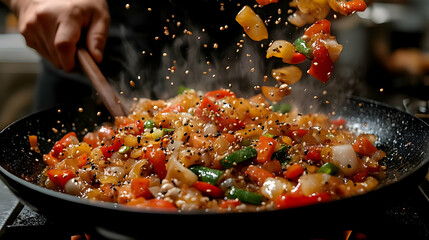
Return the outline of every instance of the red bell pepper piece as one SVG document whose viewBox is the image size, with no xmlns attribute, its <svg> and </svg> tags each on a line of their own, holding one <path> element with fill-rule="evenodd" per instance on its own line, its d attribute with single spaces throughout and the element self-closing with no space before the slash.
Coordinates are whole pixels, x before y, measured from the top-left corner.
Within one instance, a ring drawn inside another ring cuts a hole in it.
<svg viewBox="0 0 429 240">
<path fill-rule="evenodd" d="M 356 139 L 356 141 L 352 144 L 354 151 L 362 155 L 369 156 L 373 155 L 374 153 L 378 151 L 378 149 L 366 138 L 362 136 L 361 136 Z"/>
<path fill-rule="evenodd" d="M 297 130 L 292 130 L 286 133 L 286 135 L 292 139 L 292 140 L 296 140 L 305 136 L 308 132 L 308 130 L 306 129 L 295 129 Z"/>
<path fill-rule="evenodd" d="M 280 209 L 293 208 L 305 206 L 323 202 L 326 202 L 330 200 L 330 196 L 328 192 L 321 192 L 306 196 L 301 193 L 289 193 L 281 195 L 280 197 L 274 200 L 276 208 Z"/>
<path fill-rule="evenodd" d="M 65 184 L 71 179 L 75 177 L 75 172 L 69 169 L 60 170 L 56 169 L 51 169 L 47 171 L 47 174 L 50 180 L 58 186 L 59 186 L 62 188 L 64 188 Z"/>
<path fill-rule="evenodd" d="M 102 152 L 104 157 L 107 158 L 111 157 L 113 153 L 119 150 L 122 145 L 124 141 L 123 139 L 116 137 L 113 141 L 113 143 L 112 144 L 108 146 L 104 146 L 100 147 L 100 149 Z"/>
<path fill-rule="evenodd" d="M 347 121 L 345 119 L 341 118 L 333 120 L 331 120 L 331 124 L 334 124 L 332 125 L 337 126 L 346 125 Z"/>
<path fill-rule="evenodd" d="M 191 185 L 198 190 L 204 195 L 208 196 L 212 198 L 222 198 L 224 195 L 223 191 L 218 187 L 206 182 L 198 181 Z"/>
<path fill-rule="evenodd" d="M 233 118 L 229 116 L 224 116 L 214 102 L 209 99 L 209 97 L 204 97 L 198 106 L 195 110 L 195 116 L 196 116 L 202 119 L 203 121 L 208 122 L 212 121 L 212 117 L 214 119 L 214 123 L 218 125 L 222 130 L 225 128 L 228 130 L 232 130 L 235 131 L 243 128 L 245 125 L 243 121 Z"/>
<path fill-rule="evenodd" d="M 88 161 L 88 157 L 86 153 L 83 153 L 82 155 L 77 158 L 77 164 L 79 168 L 80 168 L 86 165 Z"/>
<path fill-rule="evenodd" d="M 304 62 L 306 60 L 306 56 L 304 54 L 297 52 L 295 52 L 292 58 L 288 63 L 293 64 L 298 64 Z"/>
<path fill-rule="evenodd" d="M 164 179 L 167 173 L 166 164 L 166 159 L 165 152 L 159 147 L 148 147 L 145 154 L 145 158 L 147 158 L 153 167 L 154 170 L 157 175 L 162 179 Z"/>
<path fill-rule="evenodd" d="M 220 111 L 213 101 L 211 101 L 208 97 L 204 97 L 200 103 L 196 108 L 194 113 L 196 114 L 194 115 L 200 118 L 204 121 L 207 122 L 211 121 L 210 117 L 202 113 L 205 111 L 216 113 Z"/>
<path fill-rule="evenodd" d="M 320 40 L 316 40 L 315 44 L 313 48 L 313 60 L 310 68 L 308 71 L 308 73 L 320 81 L 324 83 L 326 83 L 329 79 L 332 74 L 334 65 L 329 55 L 329 53 L 326 47 L 322 44 Z"/>
<path fill-rule="evenodd" d="M 206 97 L 213 97 L 217 99 L 221 99 L 227 97 L 232 97 L 236 98 L 236 97 L 235 93 L 229 90 L 221 89 L 220 90 L 216 90 L 208 92 L 203 96 Z"/>
<path fill-rule="evenodd" d="M 257 146 L 257 156 L 256 161 L 259 163 L 264 163 L 270 161 L 275 149 L 277 142 L 271 137 L 264 136 L 260 136 Z"/>
<path fill-rule="evenodd" d="M 64 148 L 68 147 L 72 142 L 73 141 L 69 138 L 72 136 L 76 138 L 77 138 L 76 133 L 74 132 L 70 132 L 65 135 L 58 141 L 54 144 L 52 156 L 56 158 L 58 158 L 59 154 L 64 150 Z"/>
<path fill-rule="evenodd" d="M 308 150 L 308 151 L 306 155 L 306 160 L 319 161 L 321 160 L 321 153 L 320 148 L 316 147 L 310 147 Z"/>
<path fill-rule="evenodd" d="M 365 180 L 367 177 L 369 172 L 366 170 L 359 172 L 355 174 L 352 176 L 352 180 L 355 182 L 361 182 L 365 181 Z"/>
<path fill-rule="evenodd" d="M 280 0 L 256 0 L 256 1 L 259 5 L 264 6 L 272 3 L 276 3 Z"/>
<path fill-rule="evenodd" d="M 172 112 L 177 113 L 186 111 L 185 110 L 185 108 L 179 103 L 177 103 L 177 104 L 169 106 L 161 110 L 160 113 Z"/>
<path fill-rule="evenodd" d="M 312 25 L 309 27 L 307 29 L 304 34 L 304 35 L 311 36 L 319 33 L 330 34 L 330 30 L 331 24 L 329 20 L 324 19 L 316 22 Z"/>
</svg>

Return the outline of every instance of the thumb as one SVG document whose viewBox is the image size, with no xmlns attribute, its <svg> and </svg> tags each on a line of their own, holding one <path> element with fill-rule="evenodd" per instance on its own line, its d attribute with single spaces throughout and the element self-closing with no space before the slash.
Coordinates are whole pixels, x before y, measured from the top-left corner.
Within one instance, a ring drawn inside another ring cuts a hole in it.
<svg viewBox="0 0 429 240">
<path fill-rule="evenodd" d="M 110 18 L 107 12 L 98 14 L 95 14 L 100 16 L 94 16 L 88 29 L 86 39 L 86 44 L 88 49 L 94 60 L 98 63 L 102 62 L 103 57 L 103 53 L 106 43 L 109 28 Z"/>
</svg>

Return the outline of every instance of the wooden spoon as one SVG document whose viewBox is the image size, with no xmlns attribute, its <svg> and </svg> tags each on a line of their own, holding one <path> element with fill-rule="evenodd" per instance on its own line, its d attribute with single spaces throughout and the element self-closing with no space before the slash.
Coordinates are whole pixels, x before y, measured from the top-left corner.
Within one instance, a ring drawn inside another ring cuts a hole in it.
<svg viewBox="0 0 429 240">
<path fill-rule="evenodd" d="M 98 93 L 102 101 L 110 113 L 113 117 L 122 116 L 126 116 L 127 114 L 122 105 L 116 94 L 108 82 L 91 56 L 86 49 L 82 48 L 78 48 L 77 53 L 77 57 L 80 63 L 81 67 L 91 81 L 94 87 Z"/>
</svg>

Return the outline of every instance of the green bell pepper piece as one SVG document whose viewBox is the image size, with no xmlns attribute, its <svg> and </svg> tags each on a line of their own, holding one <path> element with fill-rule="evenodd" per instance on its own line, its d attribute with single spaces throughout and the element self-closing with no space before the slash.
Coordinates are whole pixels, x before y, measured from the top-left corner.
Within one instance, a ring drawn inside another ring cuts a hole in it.
<svg viewBox="0 0 429 240">
<path fill-rule="evenodd" d="M 297 38 L 294 42 L 294 44 L 296 51 L 303 54 L 304 55 L 308 58 L 312 58 L 311 53 L 312 55 L 312 49 L 306 45 L 306 42 L 301 38 Z"/>
<path fill-rule="evenodd" d="M 244 148 L 230 154 L 224 158 L 220 161 L 221 165 L 225 168 L 229 168 L 237 164 L 247 160 L 253 158 L 257 156 L 257 150 L 251 146 Z"/>
<path fill-rule="evenodd" d="M 260 205 L 261 204 L 263 200 L 263 196 L 259 194 L 251 192 L 241 189 L 235 187 L 231 187 L 226 193 L 227 198 L 232 199 L 237 199 L 241 201 L 241 202 L 248 203 L 256 205 Z"/>
<path fill-rule="evenodd" d="M 191 166 L 189 169 L 198 176 L 201 181 L 209 183 L 213 185 L 215 185 L 216 184 L 218 179 L 221 177 L 224 172 L 225 171 L 215 169 L 207 168 L 209 167 L 200 166 L 194 165 L 196 166 Z"/>
<path fill-rule="evenodd" d="M 326 173 L 331 175 L 335 175 L 338 171 L 339 170 L 338 166 L 335 165 L 335 164 L 328 162 L 324 164 L 319 168 L 318 173 Z"/>
</svg>

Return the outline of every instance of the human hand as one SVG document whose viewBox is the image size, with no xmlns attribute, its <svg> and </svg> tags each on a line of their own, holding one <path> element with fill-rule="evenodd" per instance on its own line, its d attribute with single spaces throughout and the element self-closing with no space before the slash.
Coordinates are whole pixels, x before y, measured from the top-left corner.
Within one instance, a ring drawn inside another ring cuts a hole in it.
<svg viewBox="0 0 429 240">
<path fill-rule="evenodd" d="M 80 40 L 85 43 L 88 50 L 96 62 L 101 62 L 108 32 L 110 17 L 106 0 L 10 0 L 10 8 L 17 14 L 19 21 L 19 30 L 24 37 L 28 46 L 36 50 L 56 67 L 68 72 L 72 71 L 75 67 L 76 49 Z"/>
</svg>

